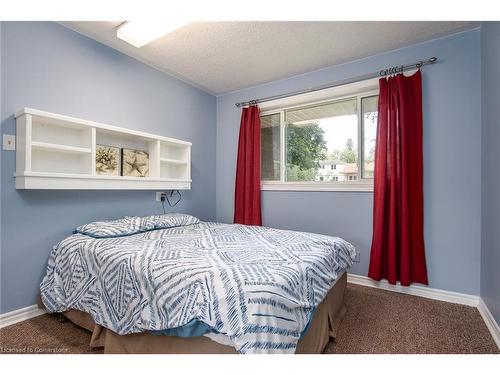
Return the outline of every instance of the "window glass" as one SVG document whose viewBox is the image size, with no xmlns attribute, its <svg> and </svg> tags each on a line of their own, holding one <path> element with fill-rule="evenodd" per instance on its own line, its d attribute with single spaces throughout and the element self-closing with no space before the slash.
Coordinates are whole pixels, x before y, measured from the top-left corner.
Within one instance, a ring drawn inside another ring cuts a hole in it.
<svg viewBox="0 0 500 375">
<path fill-rule="evenodd" d="M 375 144 L 377 128 L 378 112 L 378 96 L 363 97 L 361 101 L 362 113 L 363 135 L 363 151 L 364 167 L 362 171 L 362 178 L 373 178 L 374 174 L 374 166 Z"/>
<path fill-rule="evenodd" d="M 274 180 L 280 180 L 280 113 L 276 114 L 261 116 L 261 180 L 273 181 Z"/>
<path fill-rule="evenodd" d="M 348 181 L 351 173 L 357 174 L 358 142 L 358 126 L 357 103 L 356 98 L 285 111 L 286 135 L 286 181 Z M 322 168 L 323 165 L 329 165 L 326 169 Z"/>
</svg>

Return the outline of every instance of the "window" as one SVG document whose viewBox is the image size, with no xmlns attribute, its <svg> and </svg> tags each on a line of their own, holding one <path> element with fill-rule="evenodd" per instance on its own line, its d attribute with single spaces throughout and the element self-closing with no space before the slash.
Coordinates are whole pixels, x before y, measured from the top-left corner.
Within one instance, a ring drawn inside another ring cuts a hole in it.
<svg viewBox="0 0 500 375">
<path fill-rule="evenodd" d="M 326 190 L 339 188 L 349 190 L 349 186 L 357 188 L 362 184 L 369 189 L 373 183 L 375 142 L 376 138 L 378 107 L 378 92 L 372 91 L 334 100 L 330 100 L 261 112 L 261 159 L 263 188 L 281 189 L 278 186 L 300 187 L 301 190 Z"/>
</svg>

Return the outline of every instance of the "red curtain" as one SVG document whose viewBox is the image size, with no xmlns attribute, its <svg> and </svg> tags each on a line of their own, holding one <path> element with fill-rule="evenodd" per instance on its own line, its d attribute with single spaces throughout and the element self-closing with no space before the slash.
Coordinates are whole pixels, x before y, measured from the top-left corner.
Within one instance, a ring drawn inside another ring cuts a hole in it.
<svg viewBox="0 0 500 375">
<path fill-rule="evenodd" d="M 386 279 L 393 285 L 399 280 L 405 287 L 414 282 L 428 284 L 425 255 L 423 229 L 423 162 L 421 73 L 418 71 L 410 77 L 400 74 L 393 77 L 379 79 L 380 89 L 378 111 L 378 123 L 375 156 L 373 231 L 369 272 L 368 276 L 374 280 Z"/>
<path fill-rule="evenodd" d="M 261 150 L 260 143 L 260 119 L 259 108 L 256 106 L 251 106 L 247 108 L 243 108 L 240 127 L 237 162 L 235 190 L 234 224 L 261 225 L 260 182 L 260 170 L 261 166 L 260 155 Z"/>
</svg>

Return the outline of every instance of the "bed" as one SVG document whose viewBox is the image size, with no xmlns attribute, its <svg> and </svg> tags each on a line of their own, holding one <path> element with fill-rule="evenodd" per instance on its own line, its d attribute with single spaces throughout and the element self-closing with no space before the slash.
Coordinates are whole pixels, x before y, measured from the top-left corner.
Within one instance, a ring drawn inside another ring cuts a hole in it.
<svg viewBox="0 0 500 375">
<path fill-rule="evenodd" d="M 343 297 L 346 281 L 346 273 L 357 252 L 352 245 L 341 238 L 309 233 L 274 229 L 264 227 L 202 222 L 192 216 L 181 213 L 143 217 L 132 217 L 83 225 L 53 248 L 49 258 L 46 274 L 40 286 L 41 303 L 50 312 L 64 313 L 71 321 L 93 332 L 91 346 L 103 346 L 106 353 L 317 353 L 322 351 L 336 330 L 344 312 Z"/>
</svg>

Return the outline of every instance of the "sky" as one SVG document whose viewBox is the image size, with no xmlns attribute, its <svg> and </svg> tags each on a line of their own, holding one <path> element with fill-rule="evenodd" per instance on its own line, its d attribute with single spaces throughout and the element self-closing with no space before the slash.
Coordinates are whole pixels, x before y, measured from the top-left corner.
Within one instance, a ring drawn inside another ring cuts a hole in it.
<svg viewBox="0 0 500 375">
<path fill-rule="evenodd" d="M 355 149 L 359 148 L 358 147 L 357 115 L 348 115 L 344 116 L 338 116 L 317 120 L 319 124 L 325 131 L 325 139 L 327 143 L 328 153 L 330 153 L 336 149 L 341 150 L 345 148 L 347 140 L 351 137 Z M 372 120 L 368 116 L 365 120 L 365 140 L 371 140 L 368 144 L 368 150 L 373 146 L 376 135 L 376 118 Z"/>
</svg>

